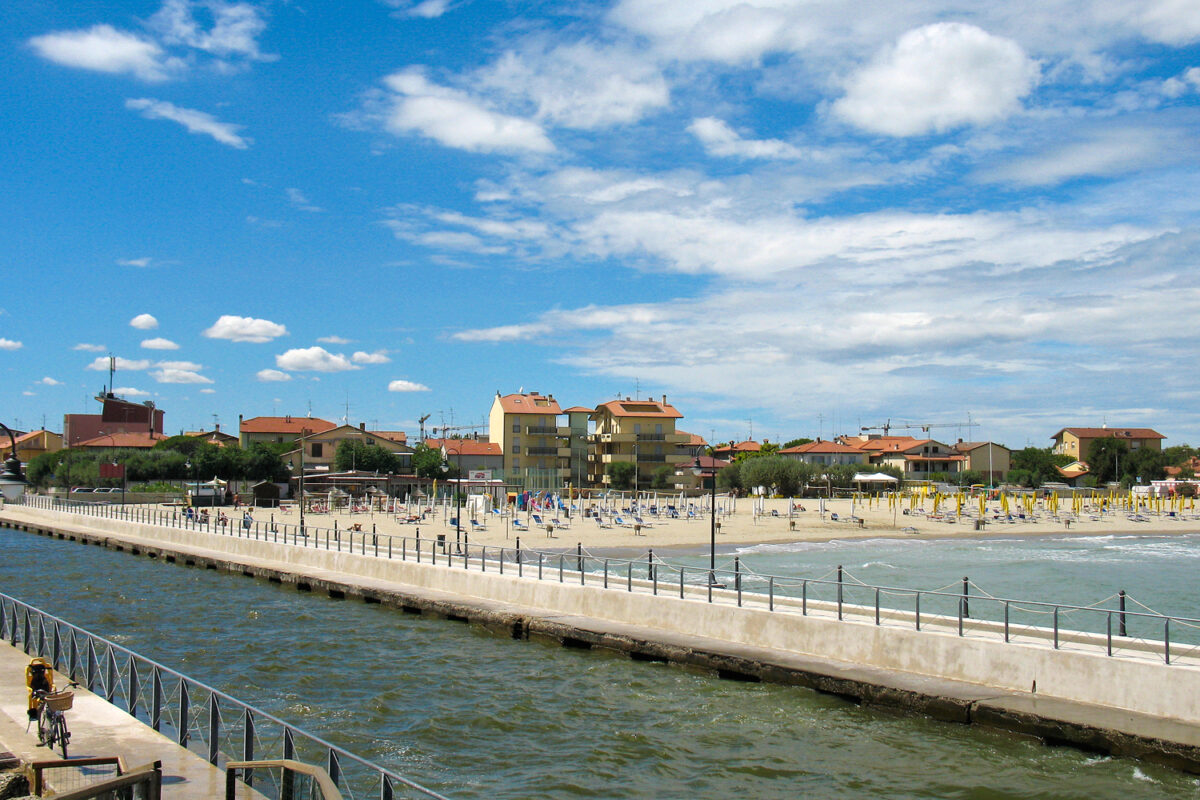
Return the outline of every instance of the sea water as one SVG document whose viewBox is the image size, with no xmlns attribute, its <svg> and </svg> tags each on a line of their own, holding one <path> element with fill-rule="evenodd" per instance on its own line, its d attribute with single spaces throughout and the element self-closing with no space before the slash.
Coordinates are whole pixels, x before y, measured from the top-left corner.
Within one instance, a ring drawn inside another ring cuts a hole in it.
<svg viewBox="0 0 1200 800">
<path fill-rule="evenodd" d="M 875 711 L 801 688 L 727 681 L 668 665 L 635 662 L 617 653 L 568 649 L 511 639 L 451 621 L 406 615 L 394 609 L 300 592 L 290 587 L 0 528 L 0 590 L 183 672 L 450 796 L 465 798 L 898 798 L 1187 798 L 1200 796 L 1195 777 L 1136 761 L 1096 756 L 997 731 Z M 769 558 L 801 559 L 803 569 L 821 569 L 813 553 L 837 562 L 853 551 L 855 569 L 891 576 L 913 545 L 859 543 L 845 550 L 836 545 Z M 1023 563 L 1017 543 L 1002 545 L 1015 550 L 995 563 Z M 924 561 L 937 560 L 937 543 L 930 543 Z M 1070 543 L 1034 546 L 1069 549 Z"/>
</svg>

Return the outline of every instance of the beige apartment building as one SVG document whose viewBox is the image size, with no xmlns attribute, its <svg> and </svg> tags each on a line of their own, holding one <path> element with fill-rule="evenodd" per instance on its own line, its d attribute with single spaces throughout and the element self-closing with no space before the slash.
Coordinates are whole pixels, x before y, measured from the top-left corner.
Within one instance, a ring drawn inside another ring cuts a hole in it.
<svg viewBox="0 0 1200 800">
<path fill-rule="evenodd" d="M 589 438 L 593 447 L 589 455 L 589 483 L 594 486 L 606 486 L 610 484 L 609 465 L 616 462 L 629 462 L 635 464 L 638 487 L 649 486 L 655 470 L 662 465 L 675 466 L 691 458 L 681 447 L 691 440 L 691 434 L 676 431 L 676 421 L 684 415 L 667 403 L 665 394 L 661 401 L 624 399 L 611 401 L 598 406 L 591 416 L 596 428 Z"/>
<path fill-rule="evenodd" d="M 543 396 L 536 392 L 501 395 L 498 391 L 489 412 L 489 440 L 500 445 L 503 452 L 503 480 L 529 489 L 560 488 L 570 479 L 570 427 L 561 423 L 563 412 L 554 395 Z"/>
<path fill-rule="evenodd" d="M 1070 427 L 1062 429 L 1051 437 L 1054 441 L 1053 452 L 1069 456 L 1079 461 L 1088 462 L 1091 444 L 1096 440 L 1106 438 L 1114 438 L 1127 444 L 1129 450 L 1147 448 L 1158 451 L 1162 449 L 1162 442 L 1166 437 L 1153 429 L 1143 428 L 1102 427 L 1097 428 Z"/>
</svg>

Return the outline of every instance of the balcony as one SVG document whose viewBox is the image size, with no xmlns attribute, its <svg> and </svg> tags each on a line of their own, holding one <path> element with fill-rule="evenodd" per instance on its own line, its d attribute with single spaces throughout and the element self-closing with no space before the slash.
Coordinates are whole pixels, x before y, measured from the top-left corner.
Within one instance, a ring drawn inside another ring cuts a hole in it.
<svg viewBox="0 0 1200 800">
<path fill-rule="evenodd" d="M 525 435 L 545 436 L 566 437 L 570 436 L 570 428 L 566 426 L 525 426 Z"/>
<path fill-rule="evenodd" d="M 525 456 L 537 457 L 554 456 L 554 457 L 567 458 L 571 457 L 571 449 L 568 447 L 546 446 L 525 447 L 523 450 Z"/>
</svg>

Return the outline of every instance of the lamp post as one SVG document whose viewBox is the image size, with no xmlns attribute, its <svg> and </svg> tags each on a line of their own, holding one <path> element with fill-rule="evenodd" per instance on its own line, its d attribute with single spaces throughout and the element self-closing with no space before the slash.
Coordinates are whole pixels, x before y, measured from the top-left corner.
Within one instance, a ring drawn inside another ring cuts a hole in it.
<svg viewBox="0 0 1200 800">
<path fill-rule="evenodd" d="M 8 458 L 4 462 L 4 467 L 0 475 L 0 493 L 5 501 L 16 501 L 23 495 L 26 483 L 21 474 L 21 463 L 17 455 L 17 448 L 14 434 L 8 427 L 0 423 L 0 427 L 8 434 L 11 446 L 11 451 Z"/>
<path fill-rule="evenodd" d="M 714 449 L 709 445 L 708 449 L 710 460 L 710 465 L 707 471 L 711 478 L 710 509 L 711 513 L 710 524 L 710 559 L 709 586 L 717 586 L 715 572 L 716 520 L 717 511 L 716 506 L 716 481 L 717 471 L 715 462 Z M 706 471 L 701 462 L 698 454 L 693 465 L 693 474 L 701 478 Z"/>
<path fill-rule="evenodd" d="M 461 485 L 462 481 L 461 458 L 461 445 L 453 450 L 456 456 L 457 480 L 457 485 L 455 491 L 455 516 L 456 538 L 456 554 L 462 554 L 462 537 L 463 531 L 461 523 Z M 450 451 L 444 443 L 442 449 L 443 460 L 447 458 Z M 445 471 L 448 471 L 448 464 L 445 464 Z"/>
<path fill-rule="evenodd" d="M 299 504 L 299 524 L 301 536 L 306 536 L 304 517 L 305 510 L 304 493 L 304 475 L 305 471 L 304 460 L 304 444 L 301 440 L 300 447 L 300 461 L 297 487 Z M 294 471 L 294 465 L 289 463 L 288 468 L 289 472 Z"/>
<path fill-rule="evenodd" d="M 112 464 L 120 473 L 122 484 L 121 504 L 123 509 L 125 502 L 125 492 L 126 486 L 125 473 L 125 469 L 124 465 L 120 464 L 118 458 L 114 456 Z"/>
</svg>

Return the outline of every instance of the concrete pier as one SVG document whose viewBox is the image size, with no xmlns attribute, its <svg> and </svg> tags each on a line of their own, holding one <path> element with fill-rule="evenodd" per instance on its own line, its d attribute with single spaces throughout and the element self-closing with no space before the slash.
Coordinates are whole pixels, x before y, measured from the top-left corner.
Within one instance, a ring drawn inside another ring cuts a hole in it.
<svg viewBox="0 0 1200 800">
<path fill-rule="evenodd" d="M 851 614 L 846 618 L 705 602 L 700 591 L 677 597 L 625 591 L 595 585 L 517 577 L 456 560 L 455 567 L 422 563 L 75 514 L 9 506 L 0 513 L 0 522 L 22 529 L 180 563 L 248 575 L 324 593 L 477 624 L 515 638 L 542 639 L 573 647 L 601 647 L 627 653 L 634 659 L 670 662 L 707 670 L 726 678 L 800 685 L 866 705 L 904 709 L 948 721 L 981 724 L 1108 753 L 1137 757 L 1200 773 L 1200 668 L 1190 663 L 1165 664 L 1137 654 L 1110 657 L 1088 646 L 1086 635 L 1071 649 L 1054 649 L 1042 643 L 1009 643 L 979 635 L 959 636 L 949 630 L 882 627 Z"/>
<path fill-rule="evenodd" d="M 176 800 L 208 800 L 225 796 L 225 775 L 223 771 L 108 702 L 101 697 L 81 687 L 72 689 L 75 694 L 73 708 L 66 713 L 70 734 L 69 755 L 74 758 L 119 756 L 130 769 L 159 760 L 163 770 L 164 795 Z M 31 658 L 19 649 L 0 642 L 0 745 L 26 763 L 59 759 L 61 752 L 51 752 L 38 743 L 36 724 L 28 725 L 25 679 L 25 668 Z M 53 770 L 59 779 L 75 783 L 83 774 L 71 775 L 72 770 Z M 261 794 L 242 787 L 238 798 L 259 798 Z M 56 687 L 66 688 L 66 677 L 56 674 Z"/>
</svg>

